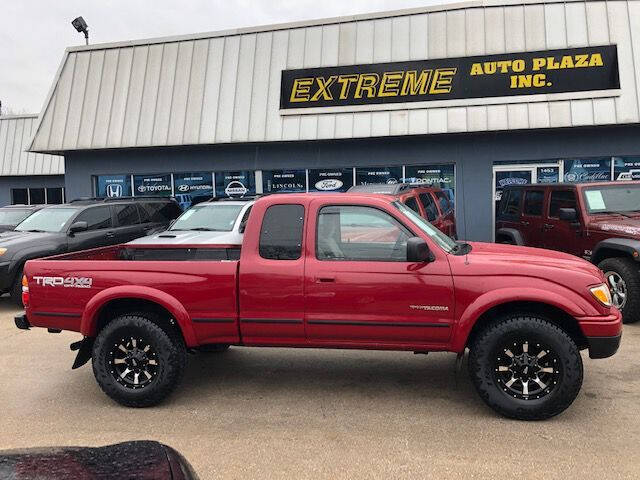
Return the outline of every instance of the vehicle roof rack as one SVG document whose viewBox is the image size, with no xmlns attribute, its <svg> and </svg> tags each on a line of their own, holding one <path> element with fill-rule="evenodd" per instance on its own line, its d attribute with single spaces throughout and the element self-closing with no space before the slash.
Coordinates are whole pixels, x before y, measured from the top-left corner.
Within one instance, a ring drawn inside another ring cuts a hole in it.
<svg viewBox="0 0 640 480">
<path fill-rule="evenodd" d="M 370 184 L 353 186 L 347 190 L 348 192 L 359 193 L 389 194 L 394 195 L 410 190 L 421 185 L 402 183 L 397 183 L 395 184 Z"/>
<path fill-rule="evenodd" d="M 90 202 L 105 202 L 128 201 L 139 201 L 146 200 L 144 201 L 155 200 L 175 200 L 175 197 L 153 196 L 124 196 L 120 197 L 79 197 L 72 200 L 67 203 Z"/>
</svg>

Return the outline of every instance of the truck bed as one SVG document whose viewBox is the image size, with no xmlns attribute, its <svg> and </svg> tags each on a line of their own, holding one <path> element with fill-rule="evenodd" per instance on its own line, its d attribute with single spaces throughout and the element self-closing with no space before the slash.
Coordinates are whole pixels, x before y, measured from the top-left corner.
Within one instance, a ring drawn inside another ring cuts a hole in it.
<svg viewBox="0 0 640 480">
<path fill-rule="evenodd" d="M 88 335 L 92 334 L 83 323 L 83 317 L 92 313 L 92 304 L 102 304 L 111 297 L 117 302 L 123 302 L 121 289 L 127 291 L 127 298 L 140 300 L 161 298 L 165 308 L 176 317 L 181 316 L 192 324 L 192 335 L 186 340 L 189 346 L 210 343 L 233 343 L 239 341 L 237 302 L 237 283 L 239 250 L 237 246 L 167 246 L 137 246 L 119 245 L 49 257 L 27 262 L 24 271 L 28 278 L 31 299 L 27 312 L 32 325 L 76 331 Z M 117 308 L 117 303 L 107 304 L 104 308 Z"/>
</svg>

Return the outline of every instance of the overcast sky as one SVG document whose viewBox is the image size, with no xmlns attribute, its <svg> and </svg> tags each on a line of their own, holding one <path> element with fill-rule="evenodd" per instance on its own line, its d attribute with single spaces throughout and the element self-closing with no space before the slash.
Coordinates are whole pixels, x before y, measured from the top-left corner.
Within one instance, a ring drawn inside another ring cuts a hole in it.
<svg viewBox="0 0 640 480">
<path fill-rule="evenodd" d="M 98 43 L 212 31 L 234 28 L 381 11 L 448 3 L 453 0 L 321 0 L 172 0 L 2 0 L 0 8 L 0 97 L 4 113 L 39 113 L 66 46 L 84 44 L 83 35 L 76 32 L 69 22 L 81 14 L 89 24 L 90 43 Z"/>
</svg>

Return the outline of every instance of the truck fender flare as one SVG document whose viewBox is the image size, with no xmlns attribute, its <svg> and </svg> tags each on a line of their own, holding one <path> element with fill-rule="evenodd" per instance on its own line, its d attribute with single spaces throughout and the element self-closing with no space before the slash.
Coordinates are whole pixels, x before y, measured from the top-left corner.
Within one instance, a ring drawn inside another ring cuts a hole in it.
<svg viewBox="0 0 640 480">
<path fill-rule="evenodd" d="M 477 298 L 465 309 L 457 323 L 452 343 L 452 351 L 462 352 L 466 345 L 470 334 L 478 319 L 491 308 L 504 304 L 516 302 L 534 302 L 558 308 L 574 318 L 587 315 L 583 309 L 571 300 L 556 293 L 538 288 L 504 288 L 490 291 Z"/>
<path fill-rule="evenodd" d="M 513 241 L 515 245 L 524 246 L 525 244 L 521 233 L 517 230 L 513 228 L 499 228 L 496 233 L 496 238 L 501 235 L 507 237 Z"/>
<path fill-rule="evenodd" d="M 117 286 L 103 290 L 93 297 L 87 304 L 83 313 L 81 321 L 80 330 L 83 335 L 90 337 L 95 337 L 97 333 L 97 315 L 101 308 L 107 303 L 113 300 L 126 299 L 139 299 L 149 301 L 158 304 L 168 311 L 177 322 L 182 332 L 185 342 L 187 346 L 193 346 L 197 344 L 196 336 L 192 326 L 189 314 L 181 303 L 174 297 L 162 291 L 150 287 L 125 285 L 127 286 Z"/>
<path fill-rule="evenodd" d="M 591 257 L 591 261 L 596 265 L 606 258 L 608 258 L 607 251 L 613 251 L 618 252 L 624 256 L 628 256 L 636 261 L 640 261 L 640 241 L 638 240 L 625 238 L 608 238 L 597 243 L 593 249 Z"/>
</svg>

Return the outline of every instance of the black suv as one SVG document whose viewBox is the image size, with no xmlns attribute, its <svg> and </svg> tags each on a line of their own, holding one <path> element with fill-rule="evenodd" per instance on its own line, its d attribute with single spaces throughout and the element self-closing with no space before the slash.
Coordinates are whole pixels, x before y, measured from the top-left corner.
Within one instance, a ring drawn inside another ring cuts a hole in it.
<svg viewBox="0 0 640 480">
<path fill-rule="evenodd" d="M 10 292 L 15 303 L 21 306 L 22 268 L 27 260 L 68 252 L 124 243 L 139 237 L 152 234 L 166 229 L 171 221 L 182 213 L 180 207 L 173 199 L 145 197 L 125 198 L 121 197 L 105 199 L 80 199 L 67 204 L 52 206 L 41 209 L 29 216 L 12 231 L 0 233 L 0 293 Z"/>
<path fill-rule="evenodd" d="M 32 214 L 47 206 L 45 205 L 11 205 L 11 206 L 0 207 L 0 232 L 14 230 L 17 225 L 18 225 Z"/>
</svg>

